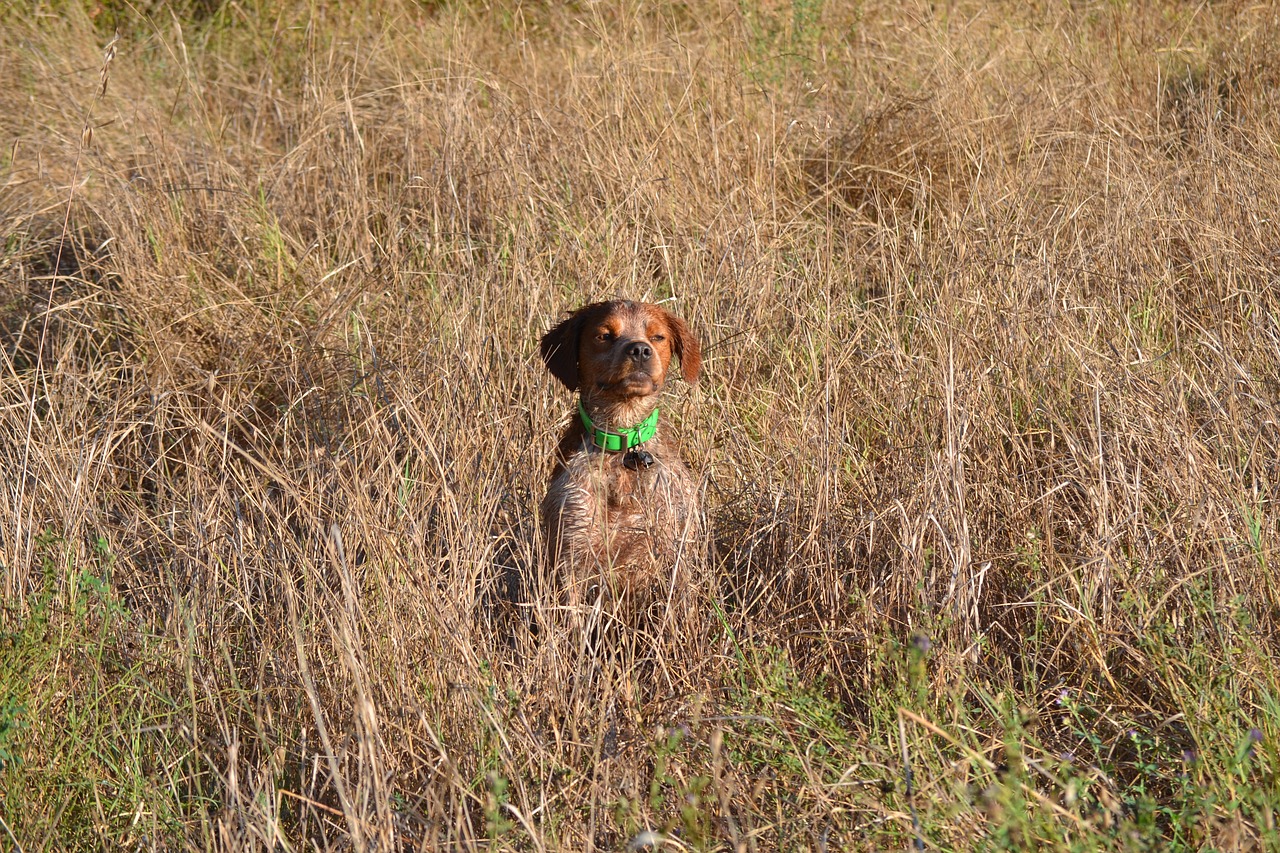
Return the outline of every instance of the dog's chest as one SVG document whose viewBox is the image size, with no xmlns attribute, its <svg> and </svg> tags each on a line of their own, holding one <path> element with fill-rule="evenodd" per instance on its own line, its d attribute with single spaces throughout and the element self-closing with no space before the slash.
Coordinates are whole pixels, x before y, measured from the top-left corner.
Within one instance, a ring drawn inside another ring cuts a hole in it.
<svg viewBox="0 0 1280 853">
<path fill-rule="evenodd" d="M 662 454 L 649 454 L 649 464 L 628 467 L 625 453 L 583 453 L 576 456 L 566 468 L 565 475 L 571 486 L 584 492 L 596 512 L 604 511 L 612 519 L 618 516 L 640 511 L 647 505 L 668 503 L 672 489 L 677 488 L 686 475 L 680 462 L 676 460 L 677 469 Z"/>
<path fill-rule="evenodd" d="M 650 449 L 651 464 L 628 467 L 624 453 L 580 452 L 567 460 L 564 469 L 553 483 L 547 499 L 558 504 L 562 523 L 568 529 L 595 528 L 632 531 L 662 538 L 670 536 L 689 512 L 692 494 L 688 470 L 673 451 L 658 444 Z"/>
</svg>

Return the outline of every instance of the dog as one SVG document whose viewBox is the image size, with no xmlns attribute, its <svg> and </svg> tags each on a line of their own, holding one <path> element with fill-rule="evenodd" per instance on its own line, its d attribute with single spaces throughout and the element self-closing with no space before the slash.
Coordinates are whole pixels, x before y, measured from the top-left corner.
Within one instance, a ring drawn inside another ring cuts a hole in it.
<svg viewBox="0 0 1280 853">
<path fill-rule="evenodd" d="M 673 358 L 686 382 L 696 382 L 702 364 L 699 341 L 683 321 L 657 305 L 630 301 L 607 301 L 586 305 L 546 333 L 540 343 L 541 356 L 552 375 L 578 397 L 577 407 L 561 439 L 545 498 L 541 505 L 543 530 L 552 567 L 565 571 L 573 588 L 572 601 L 582 602 L 596 584 L 605 584 L 619 599 L 633 597 L 637 591 L 671 575 L 678 562 L 692 560 L 703 533 L 697 485 L 659 418 L 658 400 L 670 377 Z"/>
</svg>

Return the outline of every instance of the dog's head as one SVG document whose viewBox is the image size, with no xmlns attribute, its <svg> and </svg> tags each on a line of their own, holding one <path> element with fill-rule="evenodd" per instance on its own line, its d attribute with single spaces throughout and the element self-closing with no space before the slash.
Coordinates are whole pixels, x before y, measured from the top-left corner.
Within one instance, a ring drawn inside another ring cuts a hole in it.
<svg viewBox="0 0 1280 853">
<path fill-rule="evenodd" d="M 618 417 L 633 417 L 647 406 L 650 412 L 666 381 L 672 357 L 678 359 L 682 376 L 690 383 L 696 381 L 701 365 L 700 344 L 684 322 L 659 306 L 629 301 L 612 301 L 588 304 L 545 334 L 541 341 L 541 355 L 551 373 L 571 391 L 580 391 L 585 408 Z"/>
</svg>

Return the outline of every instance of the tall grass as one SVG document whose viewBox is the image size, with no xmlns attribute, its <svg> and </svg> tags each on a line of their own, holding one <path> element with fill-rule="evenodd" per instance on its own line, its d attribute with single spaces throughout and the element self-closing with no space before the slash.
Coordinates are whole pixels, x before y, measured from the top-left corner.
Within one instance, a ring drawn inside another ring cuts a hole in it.
<svg viewBox="0 0 1280 853">
<path fill-rule="evenodd" d="M 1266 4 L 676 3 L 249 3 L 19 3 L 0 13 L 0 584 L 0 849 L 834 850 L 839 849 L 1274 849 L 1280 846 L 1280 579 L 1276 576 L 1280 425 L 1280 13 Z M 702 480 L 713 539 L 708 575 L 675 592 L 683 619 L 641 624 L 598 609 L 566 612 L 541 555 L 536 510 L 570 401 L 541 367 L 535 342 L 566 309 L 611 295 L 663 301 L 700 331 L 706 373 L 665 405 Z"/>
</svg>

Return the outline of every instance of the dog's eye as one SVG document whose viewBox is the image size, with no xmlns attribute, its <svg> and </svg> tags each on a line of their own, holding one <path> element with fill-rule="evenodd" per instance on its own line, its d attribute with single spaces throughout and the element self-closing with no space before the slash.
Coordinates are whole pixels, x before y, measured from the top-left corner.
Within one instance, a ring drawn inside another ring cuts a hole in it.
<svg viewBox="0 0 1280 853">
<path fill-rule="evenodd" d="M 651 336 L 651 340 L 654 342 L 660 342 L 665 340 L 667 336 L 660 334 Z"/>
<path fill-rule="evenodd" d="M 616 336 L 612 332 L 606 331 L 600 333 L 597 337 L 598 340 L 602 342 L 611 342 Z"/>
</svg>

